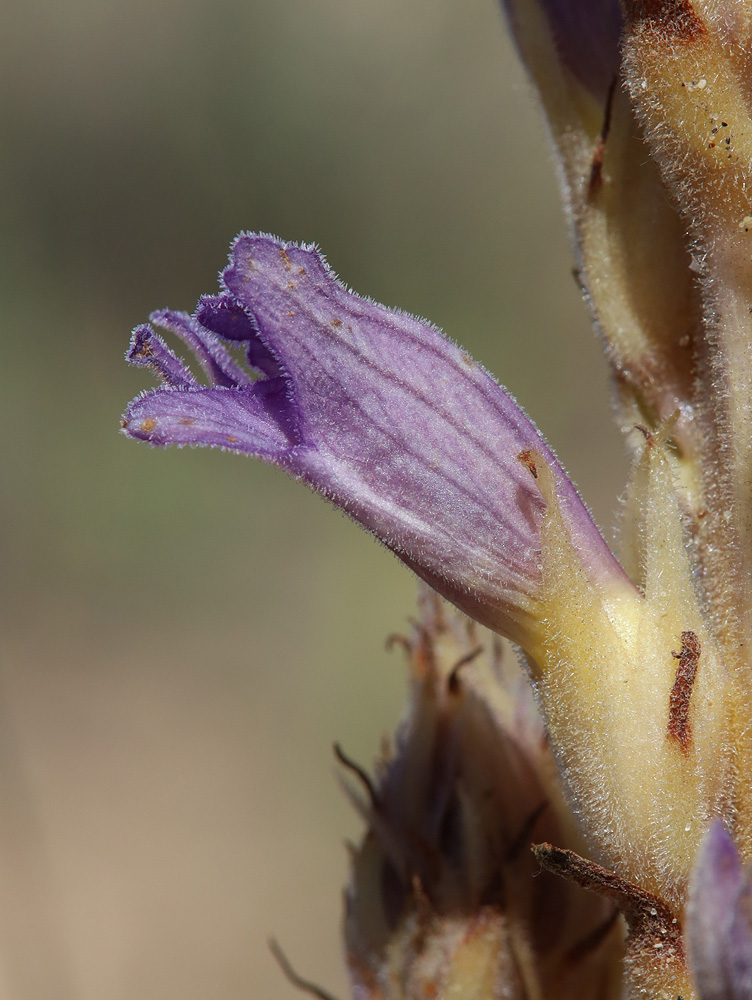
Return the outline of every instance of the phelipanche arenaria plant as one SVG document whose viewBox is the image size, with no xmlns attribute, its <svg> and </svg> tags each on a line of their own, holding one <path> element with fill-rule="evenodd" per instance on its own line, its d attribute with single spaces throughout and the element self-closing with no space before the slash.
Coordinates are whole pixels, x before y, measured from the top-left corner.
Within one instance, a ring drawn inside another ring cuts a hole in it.
<svg viewBox="0 0 752 1000">
<path fill-rule="evenodd" d="M 156 312 L 151 322 L 184 342 L 205 372 L 200 382 L 151 325 L 135 329 L 127 360 L 157 372 L 161 384 L 132 401 L 123 418 L 124 433 L 155 445 L 208 445 L 262 458 L 311 486 L 375 535 L 421 578 L 419 615 L 403 642 L 411 679 L 410 704 L 393 749 L 351 794 L 369 829 L 353 858 L 345 921 L 346 952 L 357 998 L 648 998 L 716 1000 L 752 999 L 752 587 L 752 0 L 596 0 L 507 0 L 508 21 L 541 100 L 558 158 L 578 277 L 612 369 L 618 419 L 635 457 L 621 512 L 617 560 L 539 430 L 491 375 L 434 326 L 347 290 L 316 248 L 249 233 L 237 237 L 217 295 L 202 297 L 194 314 Z M 524 668 L 501 652 L 500 634 L 524 650 Z"/>
</svg>

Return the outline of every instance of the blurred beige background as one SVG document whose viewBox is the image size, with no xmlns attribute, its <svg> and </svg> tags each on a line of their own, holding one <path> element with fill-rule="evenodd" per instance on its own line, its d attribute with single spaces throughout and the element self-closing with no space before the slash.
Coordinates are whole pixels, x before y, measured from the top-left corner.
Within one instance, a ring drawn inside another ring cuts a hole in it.
<svg viewBox="0 0 752 1000">
<path fill-rule="evenodd" d="M 495 372 L 539 422 L 606 528 L 611 523 L 623 472 L 620 441 L 608 422 L 604 370 L 572 279 L 546 138 L 493 0 L 41 0 L 5 0 L 0 57 L 0 240 L 2 296 L 2 660 L 0 678 L 0 997 L 15 1000 L 223 1000 L 294 997 L 267 950 L 266 937 L 276 934 L 299 971 L 344 998 L 347 992 L 338 939 L 346 840 L 360 830 L 334 779 L 332 740 L 366 765 L 401 715 L 403 663 L 382 645 L 412 611 L 413 580 L 396 560 L 306 490 L 261 464 L 219 453 L 154 451 L 118 436 L 120 410 L 150 379 L 122 362 L 130 328 L 156 307 L 192 308 L 200 293 L 213 291 L 232 236 L 245 227 L 321 244 L 337 272 L 358 291 L 433 319 Z"/>
</svg>

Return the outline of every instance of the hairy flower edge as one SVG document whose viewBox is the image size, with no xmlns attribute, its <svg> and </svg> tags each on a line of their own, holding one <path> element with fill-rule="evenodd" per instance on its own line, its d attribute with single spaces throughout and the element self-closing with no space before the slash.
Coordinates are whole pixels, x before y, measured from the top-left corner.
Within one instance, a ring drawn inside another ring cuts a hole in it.
<svg viewBox="0 0 752 1000">
<path fill-rule="evenodd" d="M 485 370 L 429 323 L 355 295 L 336 278 L 317 249 L 244 233 L 235 242 L 219 295 L 202 298 L 193 317 L 167 310 L 154 314 L 151 320 L 182 339 L 201 363 L 210 384 L 201 384 L 149 325 L 135 329 L 127 360 L 156 370 L 163 384 L 131 401 L 122 422 L 124 433 L 155 445 L 209 445 L 252 455 L 272 463 L 321 492 L 381 540 L 429 584 L 472 617 L 529 647 L 541 616 L 541 531 L 546 505 L 524 456 L 536 453 L 552 469 L 558 502 L 579 563 L 595 585 L 631 588 L 568 477 L 533 423 Z M 233 360 L 227 344 L 243 344 L 251 374 Z"/>
</svg>

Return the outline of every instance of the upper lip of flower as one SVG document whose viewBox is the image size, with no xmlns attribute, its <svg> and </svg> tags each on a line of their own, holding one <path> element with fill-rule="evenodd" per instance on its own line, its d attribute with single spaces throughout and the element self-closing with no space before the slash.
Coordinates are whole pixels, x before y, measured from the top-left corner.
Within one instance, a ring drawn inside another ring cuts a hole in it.
<svg viewBox="0 0 752 1000">
<path fill-rule="evenodd" d="M 132 401 L 122 421 L 125 434 L 157 444 L 203 444 L 251 454 L 275 463 L 323 493 L 372 532 L 439 591 L 480 620 L 521 641 L 530 623 L 540 579 L 539 529 L 546 505 L 518 455 L 532 449 L 553 467 L 560 502 L 579 558 L 595 581 L 626 580 L 568 478 L 532 422 L 483 368 L 430 324 L 353 294 L 335 277 L 316 248 L 281 242 L 271 237 L 243 234 L 236 240 L 220 296 L 202 298 L 194 317 L 168 311 L 153 314 L 153 321 L 178 335 L 195 353 L 212 384 L 200 384 L 148 325 L 135 329 L 127 360 L 158 370 L 164 384 Z M 256 379 L 234 362 L 224 343 L 243 343 Z"/>
</svg>

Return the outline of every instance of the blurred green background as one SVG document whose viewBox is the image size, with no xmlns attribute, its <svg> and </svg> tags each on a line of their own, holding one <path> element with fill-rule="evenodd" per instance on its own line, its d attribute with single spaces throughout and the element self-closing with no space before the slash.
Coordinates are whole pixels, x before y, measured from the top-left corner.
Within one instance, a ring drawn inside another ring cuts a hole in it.
<svg viewBox="0 0 752 1000">
<path fill-rule="evenodd" d="M 266 936 L 275 933 L 301 973 L 346 996 L 338 939 L 346 838 L 358 838 L 359 826 L 336 784 L 330 743 L 338 738 L 353 758 L 368 764 L 399 718 L 405 685 L 400 655 L 384 652 L 384 638 L 412 613 L 414 581 L 395 559 L 314 496 L 266 466 L 223 453 L 151 450 L 118 436 L 119 413 L 150 377 L 122 363 L 130 329 L 156 307 L 192 308 L 200 293 L 213 291 L 231 239 L 244 227 L 320 244 L 340 276 L 361 293 L 431 318 L 493 370 L 535 418 L 584 492 L 602 526 L 610 527 L 624 471 L 621 444 L 608 419 L 604 368 L 572 279 L 547 137 L 492 0 L 70 0 L 5 0 L 0 59 L 0 238 L 2 297 L 2 669 L 0 673 L 0 995 L 15 1000 L 223 1000 L 294 997 L 266 949 Z"/>
</svg>

